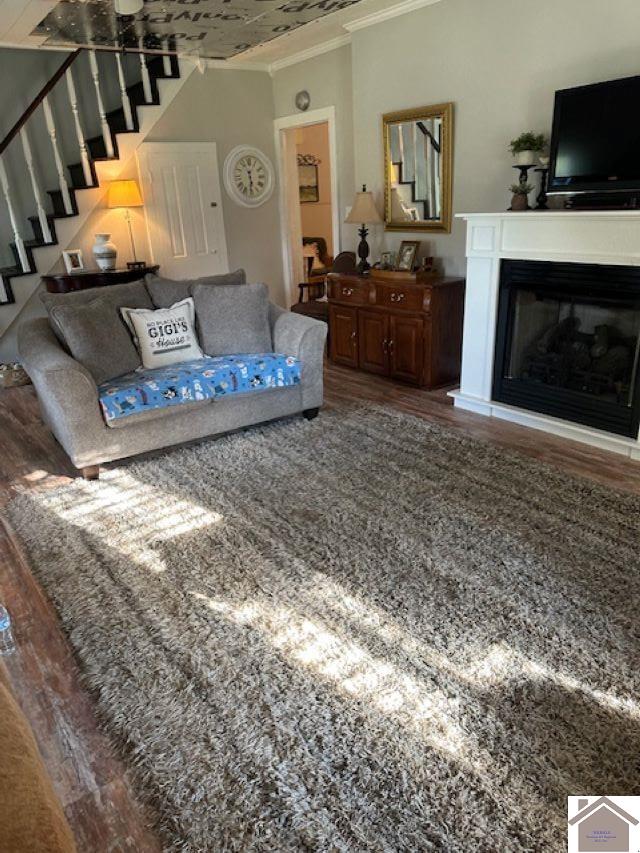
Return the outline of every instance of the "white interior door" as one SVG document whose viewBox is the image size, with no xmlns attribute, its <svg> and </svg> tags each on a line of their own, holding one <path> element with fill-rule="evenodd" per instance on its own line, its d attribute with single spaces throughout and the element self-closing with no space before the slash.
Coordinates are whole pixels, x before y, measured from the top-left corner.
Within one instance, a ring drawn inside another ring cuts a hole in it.
<svg viewBox="0 0 640 853">
<path fill-rule="evenodd" d="M 161 267 L 160 274 L 171 278 L 182 279 L 228 272 L 228 262 L 216 148 L 215 143 L 142 143 L 137 152 L 140 180 L 143 191 L 150 249 L 153 261 Z"/>
</svg>

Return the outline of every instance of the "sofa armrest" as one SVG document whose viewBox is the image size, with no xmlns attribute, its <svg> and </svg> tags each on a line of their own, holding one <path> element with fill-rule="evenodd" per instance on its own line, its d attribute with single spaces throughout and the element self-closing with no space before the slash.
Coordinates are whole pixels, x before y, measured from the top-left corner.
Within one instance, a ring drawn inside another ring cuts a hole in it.
<svg viewBox="0 0 640 853">
<path fill-rule="evenodd" d="M 323 373 L 324 351 L 327 334 L 327 325 L 320 321 L 288 311 L 282 311 L 275 320 L 273 331 L 274 351 L 295 356 L 302 362 L 302 392 L 304 409 L 311 409 L 321 406 L 323 398 Z"/>
<path fill-rule="evenodd" d="M 46 317 L 23 322 L 18 331 L 18 355 L 36 389 L 43 415 L 58 440 L 78 467 L 83 467 L 83 454 L 98 446 L 106 428 L 100 409 L 97 386 L 89 371 L 64 350 L 52 330 Z"/>
</svg>

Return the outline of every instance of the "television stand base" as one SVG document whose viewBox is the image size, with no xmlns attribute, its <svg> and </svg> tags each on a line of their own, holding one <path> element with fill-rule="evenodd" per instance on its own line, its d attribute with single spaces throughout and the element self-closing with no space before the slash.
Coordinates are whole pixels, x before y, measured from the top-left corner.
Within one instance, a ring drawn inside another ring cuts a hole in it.
<svg viewBox="0 0 640 853">
<path fill-rule="evenodd" d="M 585 193 L 568 197 L 565 201 L 565 209 L 572 210 L 640 210 L 640 193 L 636 194 L 624 193 Z"/>
</svg>

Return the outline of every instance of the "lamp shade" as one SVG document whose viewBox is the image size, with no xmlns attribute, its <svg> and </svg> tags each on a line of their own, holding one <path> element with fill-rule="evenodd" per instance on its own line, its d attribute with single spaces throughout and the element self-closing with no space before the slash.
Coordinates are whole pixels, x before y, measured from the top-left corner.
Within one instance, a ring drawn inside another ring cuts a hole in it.
<svg viewBox="0 0 640 853">
<path fill-rule="evenodd" d="M 383 221 L 377 209 L 371 192 L 364 190 L 356 194 L 355 200 L 348 217 L 345 222 L 349 224 L 375 224 Z"/>
<path fill-rule="evenodd" d="M 107 204 L 108 208 L 122 208 L 139 207 L 143 206 L 143 201 L 138 184 L 136 180 L 120 180 L 111 182 L 108 192 Z"/>
</svg>

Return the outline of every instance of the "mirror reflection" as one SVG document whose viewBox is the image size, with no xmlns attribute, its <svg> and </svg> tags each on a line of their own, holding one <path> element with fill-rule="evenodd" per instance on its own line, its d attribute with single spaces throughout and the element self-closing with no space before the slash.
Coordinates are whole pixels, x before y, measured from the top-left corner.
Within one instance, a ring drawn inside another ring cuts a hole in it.
<svg viewBox="0 0 640 853">
<path fill-rule="evenodd" d="M 385 157 L 385 218 L 387 229 L 406 230 L 450 230 L 451 204 L 451 181 L 450 177 L 451 159 L 451 128 L 452 104 L 384 115 L 383 120 Z"/>
</svg>

